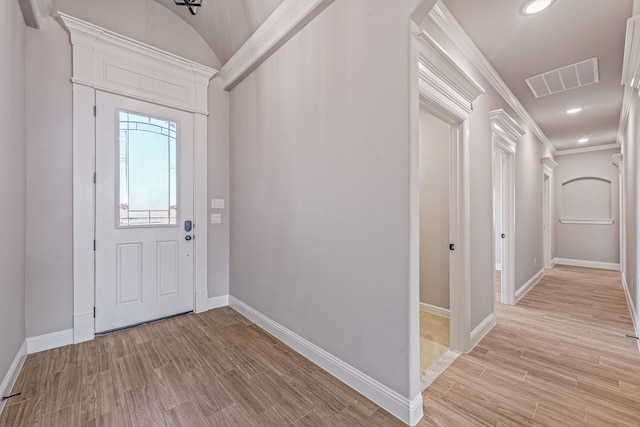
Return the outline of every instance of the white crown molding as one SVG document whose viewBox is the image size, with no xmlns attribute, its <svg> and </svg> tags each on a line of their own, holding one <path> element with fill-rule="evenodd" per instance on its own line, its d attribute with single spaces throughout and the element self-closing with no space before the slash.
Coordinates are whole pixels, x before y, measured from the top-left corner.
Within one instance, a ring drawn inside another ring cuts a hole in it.
<svg viewBox="0 0 640 427">
<path fill-rule="evenodd" d="M 545 157 L 540 160 L 540 162 L 546 175 L 551 175 L 553 171 L 558 165 L 558 163 L 554 161 L 554 159 L 550 157 Z"/>
<path fill-rule="evenodd" d="M 54 10 L 53 7 L 52 0 L 30 0 L 32 3 L 40 18 L 44 18 L 49 17 L 53 14 Z"/>
<path fill-rule="evenodd" d="M 514 154 L 516 149 L 517 142 L 524 136 L 525 132 L 511 116 L 502 109 L 498 109 L 490 112 L 489 115 L 491 123 L 491 127 L 492 133 L 498 138 L 495 138 L 495 142 L 499 144 L 510 153 Z"/>
<path fill-rule="evenodd" d="M 53 12 L 52 0 L 18 0 L 23 14 L 25 23 L 30 27 L 37 29 L 40 29 L 42 19 L 51 16 Z"/>
<path fill-rule="evenodd" d="M 559 156 L 586 153 L 591 152 L 608 150 L 615 149 L 619 149 L 621 145 L 618 143 L 614 143 L 612 144 L 602 145 L 586 147 L 582 148 L 570 149 L 557 151 L 555 155 Z"/>
<path fill-rule="evenodd" d="M 640 16 L 635 16 L 627 19 L 627 24 L 624 53 L 622 79 L 622 84 L 630 86 L 636 90 L 640 89 Z"/>
<path fill-rule="evenodd" d="M 629 116 L 633 98 L 635 91 L 631 86 L 625 85 L 622 104 L 621 111 L 618 128 L 616 139 L 616 145 L 621 145 L 622 144 L 624 132 L 626 127 Z"/>
<path fill-rule="evenodd" d="M 419 77 L 420 83 L 419 87 L 420 95 L 428 99 L 437 98 L 432 100 L 442 105 L 446 105 L 447 109 L 462 121 L 472 110 L 472 104 L 478 96 L 486 91 L 461 68 L 427 32 L 423 31 L 416 35 L 419 42 Z M 443 104 L 443 100 L 448 101 Z"/>
<path fill-rule="evenodd" d="M 623 153 L 619 153 L 612 155 L 612 165 L 619 169 L 619 170 L 622 174 L 623 169 L 623 165 L 624 157 Z"/>
<path fill-rule="evenodd" d="M 254 70 L 281 46 L 331 4 L 335 0 L 284 0 L 267 19 L 249 38 L 227 62 L 221 69 L 220 74 L 224 89 L 228 91 L 232 89 L 243 79 Z"/>
<path fill-rule="evenodd" d="M 627 20 L 627 24 L 623 64 L 623 68 L 621 84 L 625 86 L 624 91 L 622 107 L 618 128 L 617 143 L 621 144 L 628 119 L 633 97 L 636 91 L 640 89 L 640 16 L 633 16 Z M 634 11 L 636 6 L 636 2 L 634 2 Z"/>
<path fill-rule="evenodd" d="M 210 79 L 216 75 L 217 71 L 213 69 L 132 39 L 68 15 L 58 11 L 57 15 L 70 34 L 73 51 L 72 82 L 78 84 L 191 112 L 207 114 L 207 89 Z"/>
<path fill-rule="evenodd" d="M 486 58 L 444 4 L 439 0 L 428 15 L 431 19 L 459 48 L 495 89 L 523 120 L 532 131 L 542 142 L 552 155 L 556 153 L 556 149 L 529 113 L 508 87 Z"/>
</svg>

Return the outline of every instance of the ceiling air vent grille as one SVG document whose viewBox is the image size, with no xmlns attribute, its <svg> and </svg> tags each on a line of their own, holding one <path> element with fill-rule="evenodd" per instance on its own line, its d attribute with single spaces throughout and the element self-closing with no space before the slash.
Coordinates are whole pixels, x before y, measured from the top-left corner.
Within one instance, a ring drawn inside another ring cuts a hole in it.
<svg viewBox="0 0 640 427">
<path fill-rule="evenodd" d="M 599 82 L 598 62 L 596 57 L 583 61 L 525 79 L 527 84 L 535 97 L 538 98 L 593 84 Z"/>
</svg>

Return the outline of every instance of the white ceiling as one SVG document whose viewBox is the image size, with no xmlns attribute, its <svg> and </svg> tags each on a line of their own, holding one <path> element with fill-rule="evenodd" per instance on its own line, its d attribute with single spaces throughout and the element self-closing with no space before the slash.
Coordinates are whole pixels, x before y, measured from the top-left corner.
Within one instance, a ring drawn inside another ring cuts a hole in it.
<svg viewBox="0 0 640 427">
<path fill-rule="evenodd" d="M 525 16 L 521 10 L 528 0 L 442 0 L 552 143 L 559 150 L 614 144 L 616 140 L 623 95 L 621 80 L 626 24 L 627 18 L 631 16 L 633 0 L 556 0 L 550 8 L 537 15 Z M 198 31 L 224 65 L 231 57 L 284 0 L 204 0 L 196 16 L 192 16 L 185 7 L 176 6 L 173 0 L 155 0 L 180 16 Z M 527 78 L 594 57 L 598 58 L 600 83 L 536 99 L 525 82 Z M 575 116 L 564 115 L 564 110 L 575 106 L 584 106 L 584 111 Z M 580 144 L 576 140 L 583 135 L 589 136 L 590 142 Z"/>
<path fill-rule="evenodd" d="M 176 6 L 174 0 L 154 0 L 177 14 L 194 28 L 205 40 L 217 56 L 223 66 L 231 57 L 280 4 L 284 0 L 203 0 L 203 5 L 199 9 L 196 16 L 192 16 L 185 6 Z"/>
<path fill-rule="evenodd" d="M 626 23 L 632 12 L 632 0 L 556 0 L 552 6 L 538 15 L 526 16 L 521 11 L 527 0 L 442 0 L 505 82 L 558 150 L 581 148 L 590 146 L 613 144 L 616 140 L 623 95 L 621 82 Z M 598 57 L 600 83 L 536 99 L 525 83 L 526 78 L 587 59 Z M 574 116 L 568 116 L 562 111 L 574 106 L 584 106 L 584 112 Z M 591 139 L 587 144 L 577 144 L 576 138 L 587 134 Z"/>
</svg>

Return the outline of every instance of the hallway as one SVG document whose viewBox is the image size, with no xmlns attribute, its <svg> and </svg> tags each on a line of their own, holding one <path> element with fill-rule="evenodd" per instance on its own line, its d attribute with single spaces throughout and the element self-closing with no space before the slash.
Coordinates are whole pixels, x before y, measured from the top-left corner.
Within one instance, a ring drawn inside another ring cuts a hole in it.
<svg viewBox="0 0 640 427">
<path fill-rule="evenodd" d="M 570 267 L 557 266 L 547 271 L 540 283 L 515 306 L 498 305 L 497 325 L 470 354 L 462 356 L 424 392 L 424 425 L 483 425 L 502 426 L 527 425 L 570 426 L 623 426 L 640 424 L 640 354 L 635 340 L 624 336 L 634 332 L 618 272 Z"/>
</svg>

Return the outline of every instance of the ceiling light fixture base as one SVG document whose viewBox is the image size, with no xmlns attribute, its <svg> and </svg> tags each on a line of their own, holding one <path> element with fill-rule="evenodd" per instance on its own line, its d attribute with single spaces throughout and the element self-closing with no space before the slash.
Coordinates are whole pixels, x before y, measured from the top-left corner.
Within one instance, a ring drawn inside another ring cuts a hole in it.
<svg viewBox="0 0 640 427">
<path fill-rule="evenodd" d="M 529 0 L 525 5 L 522 10 L 523 14 L 528 16 L 532 15 L 537 14 L 549 8 L 553 4 L 555 0 Z"/>
<path fill-rule="evenodd" d="M 204 0 L 174 0 L 174 3 L 179 6 L 186 6 L 191 14 L 192 15 L 196 15 L 198 9 L 197 8 L 202 6 L 202 1 Z"/>
</svg>

